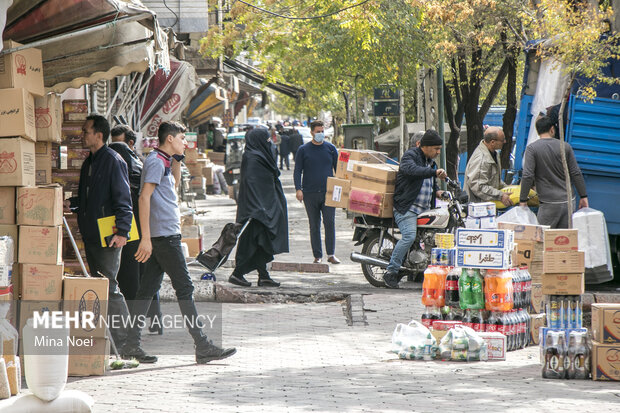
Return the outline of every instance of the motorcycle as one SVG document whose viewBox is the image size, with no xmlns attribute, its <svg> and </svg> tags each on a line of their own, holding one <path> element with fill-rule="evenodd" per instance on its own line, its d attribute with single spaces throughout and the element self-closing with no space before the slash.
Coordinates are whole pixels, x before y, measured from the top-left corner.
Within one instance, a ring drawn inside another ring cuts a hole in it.
<svg viewBox="0 0 620 413">
<path fill-rule="evenodd" d="M 459 183 L 446 178 L 448 190 L 444 192 L 442 197 L 448 202 L 447 208 L 437 208 L 426 211 L 419 215 L 417 219 L 417 231 L 416 238 L 406 256 L 398 274 L 416 277 L 420 277 L 431 261 L 431 251 L 435 246 L 435 233 L 455 233 L 457 228 L 464 227 L 464 220 L 466 213 L 464 209 L 468 201 L 467 193 L 461 191 Z M 354 231 L 353 240 L 356 246 L 362 245 L 361 253 L 351 252 L 351 260 L 361 264 L 363 274 L 369 283 L 376 287 L 384 287 L 383 276 L 390 261 L 392 252 L 398 240 L 397 235 L 399 231 L 393 218 L 379 218 L 367 215 L 355 216 L 353 220 Z"/>
</svg>

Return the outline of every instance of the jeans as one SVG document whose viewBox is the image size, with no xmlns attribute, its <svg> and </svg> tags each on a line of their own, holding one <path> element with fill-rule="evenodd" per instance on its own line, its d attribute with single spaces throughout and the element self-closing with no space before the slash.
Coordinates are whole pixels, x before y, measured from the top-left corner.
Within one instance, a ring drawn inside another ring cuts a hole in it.
<svg viewBox="0 0 620 413">
<path fill-rule="evenodd" d="M 117 278 L 118 284 L 121 291 L 124 296 L 126 301 L 134 300 L 140 284 L 140 280 L 144 271 L 145 264 L 140 263 L 134 258 L 139 245 L 139 241 L 135 241 L 126 244 L 122 249 L 121 260 Z M 158 292 L 154 297 L 147 315 L 151 319 L 156 316 L 161 316 L 159 297 Z"/>
<path fill-rule="evenodd" d="M 280 169 L 284 168 L 283 167 L 283 160 L 286 165 L 287 169 L 290 169 L 289 153 L 287 151 L 286 153 L 280 152 Z"/>
<path fill-rule="evenodd" d="M 190 277 L 181 246 L 181 234 L 172 236 L 158 237 L 151 238 L 152 246 L 152 255 L 146 263 L 144 272 L 135 299 L 132 303 L 131 308 L 132 317 L 138 319 L 146 315 L 153 297 L 159 290 L 163 280 L 164 272 L 168 275 L 174 288 L 182 315 L 185 320 L 189 322 L 188 329 L 196 345 L 203 343 L 207 340 L 198 322 L 198 315 L 193 296 L 194 287 Z M 140 346 L 141 326 L 139 322 L 128 332 L 127 343 L 131 348 Z"/>
<path fill-rule="evenodd" d="M 396 243 L 387 270 L 388 272 L 397 274 L 409 250 L 416 239 L 417 229 L 417 214 L 411 211 L 408 211 L 404 214 L 400 214 L 398 211 L 394 210 L 394 218 L 401 232 L 401 239 Z"/>
<path fill-rule="evenodd" d="M 123 295 L 118 286 L 117 276 L 119 271 L 122 248 L 117 248 L 103 247 L 99 244 L 91 243 L 85 243 L 86 258 L 88 262 L 91 274 L 98 277 L 98 272 L 104 275 L 109 281 L 108 314 L 116 318 L 127 319 L 129 315 L 127 304 Z M 127 334 L 127 330 L 122 327 L 117 328 L 110 328 L 110 332 L 117 348 L 122 348 L 126 340 Z"/>
<path fill-rule="evenodd" d="M 322 258 L 321 235 L 320 224 L 321 226 L 321 215 L 322 215 L 325 234 L 325 247 L 328 256 L 334 255 L 335 247 L 335 207 L 330 207 L 325 205 L 325 192 L 315 193 L 311 193 L 303 192 L 303 199 L 309 222 L 311 245 L 314 258 Z"/>
</svg>

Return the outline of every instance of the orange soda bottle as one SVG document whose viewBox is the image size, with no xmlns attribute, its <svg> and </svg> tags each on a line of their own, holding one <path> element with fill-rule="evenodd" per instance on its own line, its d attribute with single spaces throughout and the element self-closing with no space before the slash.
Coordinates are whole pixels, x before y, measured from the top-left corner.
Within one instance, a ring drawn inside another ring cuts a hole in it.
<svg viewBox="0 0 620 413">
<path fill-rule="evenodd" d="M 434 291 L 437 283 L 436 279 L 436 275 L 435 266 L 428 266 L 424 273 L 424 277 L 422 289 L 422 304 L 425 306 L 435 306 L 435 295 Z"/>
</svg>

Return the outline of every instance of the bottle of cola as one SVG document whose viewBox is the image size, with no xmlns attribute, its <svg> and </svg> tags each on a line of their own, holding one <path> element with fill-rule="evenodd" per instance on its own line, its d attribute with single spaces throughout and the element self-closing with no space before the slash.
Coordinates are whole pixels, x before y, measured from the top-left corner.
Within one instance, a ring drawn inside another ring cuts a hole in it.
<svg viewBox="0 0 620 413">
<path fill-rule="evenodd" d="M 459 274 L 461 269 L 456 267 L 449 271 L 446 277 L 445 296 L 445 304 L 448 306 L 455 307 L 459 306 Z"/>
<path fill-rule="evenodd" d="M 510 272 L 512 276 L 513 294 L 513 308 L 521 308 L 521 289 L 520 272 L 513 269 Z"/>
<path fill-rule="evenodd" d="M 421 323 L 426 327 L 430 329 L 431 328 L 432 320 L 432 307 L 430 306 L 426 306 L 424 311 L 421 317 Z"/>
<path fill-rule="evenodd" d="M 489 316 L 486 321 L 485 326 L 485 331 L 488 332 L 498 332 L 497 325 L 498 318 L 497 313 L 498 312 L 492 311 L 489 314 Z"/>
<path fill-rule="evenodd" d="M 463 320 L 462 318 L 463 324 L 463 325 L 468 327 L 473 328 L 471 310 L 468 309 L 464 311 Z"/>
<path fill-rule="evenodd" d="M 483 319 L 481 310 L 471 310 L 471 321 L 472 327 L 475 331 L 479 332 L 483 332 L 484 330 L 482 326 L 483 326 Z"/>
</svg>

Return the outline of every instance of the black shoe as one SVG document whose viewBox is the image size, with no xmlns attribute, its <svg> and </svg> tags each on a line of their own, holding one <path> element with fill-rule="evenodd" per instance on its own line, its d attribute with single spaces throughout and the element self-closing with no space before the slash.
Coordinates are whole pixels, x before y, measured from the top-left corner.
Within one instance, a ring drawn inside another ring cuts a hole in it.
<svg viewBox="0 0 620 413">
<path fill-rule="evenodd" d="M 142 348 L 138 347 L 134 347 L 127 350 L 123 349 L 121 356 L 124 359 L 135 359 L 141 363 L 148 364 L 152 363 L 156 363 L 158 360 L 157 356 L 148 355 Z"/>
<path fill-rule="evenodd" d="M 215 345 L 209 341 L 205 341 L 203 344 L 196 346 L 196 362 L 199 364 L 204 364 L 216 360 L 221 360 L 231 356 L 236 353 L 236 348 L 223 349 Z"/>
<path fill-rule="evenodd" d="M 384 282 L 386 287 L 389 288 L 393 289 L 397 289 L 399 288 L 398 284 L 400 280 L 398 274 L 387 272 L 386 272 L 383 277 Z"/>
<path fill-rule="evenodd" d="M 259 278 L 258 283 L 257 283 L 259 287 L 279 287 L 280 285 L 280 283 L 270 278 Z"/>
<path fill-rule="evenodd" d="M 160 322 L 156 323 L 155 322 L 155 318 L 151 318 L 151 323 L 148 329 L 149 333 L 156 333 L 159 335 L 163 335 L 163 327 Z M 162 319 L 160 314 L 159 318 L 158 320 Z"/>
<path fill-rule="evenodd" d="M 251 286 L 251 282 L 249 282 L 243 277 L 245 276 L 239 276 L 232 274 L 229 278 L 229 282 L 233 284 L 245 287 L 247 287 Z"/>
</svg>

